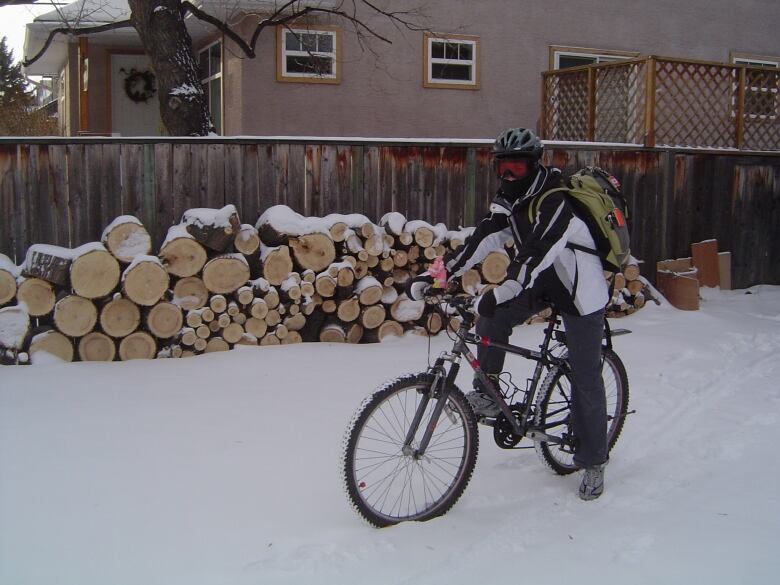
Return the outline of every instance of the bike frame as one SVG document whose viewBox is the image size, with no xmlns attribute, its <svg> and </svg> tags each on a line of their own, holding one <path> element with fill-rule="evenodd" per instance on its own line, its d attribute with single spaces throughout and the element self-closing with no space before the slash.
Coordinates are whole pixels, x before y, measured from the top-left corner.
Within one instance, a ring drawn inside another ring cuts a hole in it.
<svg viewBox="0 0 780 585">
<path fill-rule="evenodd" d="M 558 437 L 550 436 L 538 429 L 528 429 L 531 413 L 530 407 L 526 409 L 522 420 L 518 420 L 504 398 L 500 390 L 482 369 L 478 360 L 467 346 L 471 344 L 495 348 L 536 362 L 531 384 L 526 393 L 525 404 L 530 406 L 533 402 L 543 371 L 552 367 L 569 368 L 566 359 L 551 354 L 550 345 L 553 339 L 565 342 L 565 334 L 557 328 L 560 323 L 558 313 L 553 313 L 545 330 L 543 341 L 538 351 L 523 347 L 497 341 L 471 333 L 472 319 L 470 315 L 465 315 L 457 334 L 453 349 L 440 355 L 430 370 L 435 376 L 430 392 L 424 396 L 416 412 L 405 441 L 403 450 L 405 454 L 412 454 L 416 457 L 421 457 L 427 448 L 438 420 L 446 404 L 448 396 L 454 387 L 462 358 L 465 357 L 485 389 L 497 403 L 502 413 L 512 427 L 512 432 L 519 436 L 527 436 L 533 440 L 541 440 L 553 443 L 562 443 Z M 433 397 L 437 398 L 437 402 L 417 450 L 412 450 L 411 445 L 429 401 Z M 449 369 L 445 368 L 445 362 L 451 362 Z"/>
</svg>

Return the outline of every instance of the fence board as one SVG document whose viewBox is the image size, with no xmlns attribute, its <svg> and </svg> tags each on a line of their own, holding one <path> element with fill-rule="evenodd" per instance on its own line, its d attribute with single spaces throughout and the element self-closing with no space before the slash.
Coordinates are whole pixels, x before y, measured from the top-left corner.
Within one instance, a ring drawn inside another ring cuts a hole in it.
<svg viewBox="0 0 780 585">
<path fill-rule="evenodd" d="M 285 204 L 306 215 L 361 212 L 376 221 L 387 211 L 399 211 L 409 218 L 444 223 L 453 230 L 463 223 L 472 224 L 485 214 L 496 189 L 489 146 L 483 144 L 399 143 L 312 141 L 236 141 L 212 142 L 101 140 L 0 140 L 0 251 L 20 262 L 30 243 L 52 243 L 72 247 L 98 239 L 105 225 L 124 212 L 139 217 L 151 232 L 157 249 L 169 225 L 178 221 L 186 209 L 236 203 L 244 223 L 253 223 L 270 205 Z M 771 254 L 780 244 L 776 227 L 780 222 L 780 155 L 769 153 L 725 153 L 668 149 L 641 149 L 550 144 L 544 161 L 568 172 L 592 163 L 612 171 L 622 182 L 631 207 L 632 247 L 635 255 L 652 267 L 657 260 L 688 255 L 691 242 L 717 237 L 721 251 L 732 251 L 734 287 L 780 282 L 780 263 L 772 262 Z"/>
</svg>

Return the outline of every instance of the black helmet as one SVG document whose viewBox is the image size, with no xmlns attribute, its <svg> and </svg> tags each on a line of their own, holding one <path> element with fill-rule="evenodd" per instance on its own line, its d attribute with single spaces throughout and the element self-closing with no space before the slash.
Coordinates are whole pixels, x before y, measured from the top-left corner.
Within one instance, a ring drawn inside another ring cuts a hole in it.
<svg viewBox="0 0 780 585">
<path fill-rule="evenodd" d="M 493 154 L 497 157 L 523 156 L 538 161 L 541 156 L 543 148 L 542 142 L 533 131 L 523 128 L 511 128 L 502 132 L 495 141 L 493 147 Z"/>
</svg>

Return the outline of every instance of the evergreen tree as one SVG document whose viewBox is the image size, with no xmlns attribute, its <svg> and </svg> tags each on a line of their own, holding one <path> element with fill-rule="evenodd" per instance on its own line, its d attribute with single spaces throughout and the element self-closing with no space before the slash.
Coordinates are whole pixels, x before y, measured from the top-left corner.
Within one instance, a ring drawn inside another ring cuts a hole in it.
<svg viewBox="0 0 780 585">
<path fill-rule="evenodd" d="M 26 80 L 21 71 L 21 63 L 14 63 L 13 55 L 13 51 L 8 48 L 6 36 L 0 40 L 0 108 L 14 107 L 18 105 L 26 106 L 30 106 L 33 100 L 32 95 L 26 91 Z"/>
<path fill-rule="evenodd" d="M 27 81 L 22 72 L 20 63 L 14 63 L 13 51 L 8 48 L 6 38 L 0 39 L 0 136 L 49 135 L 58 133 L 56 120 L 49 119 L 43 111 L 35 111 L 33 93 L 26 90 Z"/>
</svg>

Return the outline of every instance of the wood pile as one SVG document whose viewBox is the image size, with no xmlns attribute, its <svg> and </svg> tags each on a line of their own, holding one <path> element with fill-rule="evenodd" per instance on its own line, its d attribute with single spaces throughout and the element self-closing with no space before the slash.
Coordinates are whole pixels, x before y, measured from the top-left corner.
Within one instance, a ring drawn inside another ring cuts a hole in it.
<svg viewBox="0 0 780 585">
<path fill-rule="evenodd" d="M 284 205 L 270 208 L 253 225 L 242 223 L 233 204 L 220 209 L 192 209 L 184 213 L 180 223 L 171 227 L 156 252 L 146 229 L 134 216 L 122 216 L 107 226 L 100 241 L 72 249 L 37 244 L 30 247 L 20 267 L 0 254 L 0 361 L 16 363 L 43 362 L 51 355 L 65 361 L 101 361 L 179 357 L 229 350 L 237 346 L 279 345 L 313 341 L 359 343 L 372 343 L 410 331 L 430 336 L 455 325 L 423 302 L 410 300 L 403 291 L 408 280 L 426 269 L 432 260 L 461 245 L 472 229 L 449 231 L 444 225 L 408 220 L 398 212 L 388 213 L 375 224 L 360 214 L 303 217 Z M 464 274 L 458 285 L 461 293 L 474 295 L 503 281 L 510 261 L 511 241 L 505 250 L 492 252 L 481 264 Z M 634 304 L 642 293 L 632 295 Z"/>
</svg>

